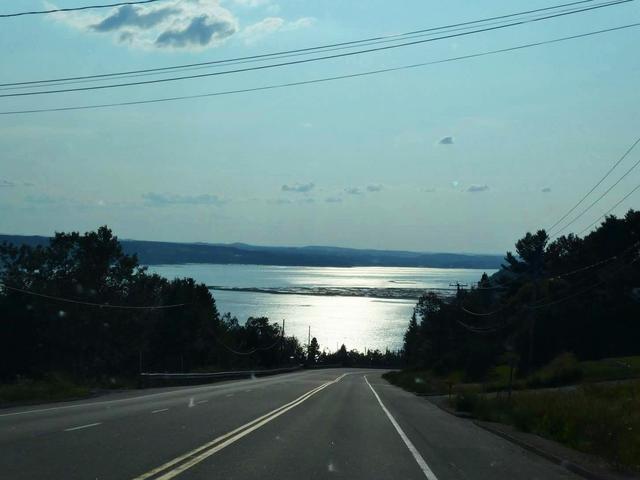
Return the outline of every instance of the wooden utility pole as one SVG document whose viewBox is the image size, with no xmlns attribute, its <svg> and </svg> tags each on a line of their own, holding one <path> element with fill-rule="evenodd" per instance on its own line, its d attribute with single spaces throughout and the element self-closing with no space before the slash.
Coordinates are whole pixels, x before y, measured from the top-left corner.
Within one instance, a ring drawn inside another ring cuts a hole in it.
<svg viewBox="0 0 640 480">
<path fill-rule="evenodd" d="M 284 359 L 285 351 L 285 319 L 283 319 L 282 324 L 281 346 L 280 351 L 281 349 L 281 360 L 285 360 L 285 363 L 287 363 L 285 357 Z"/>
<path fill-rule="evenodd" d="M 529 331 L 529 340 L 527 366 L 528 370 L 531 371 L 533 367 L 534 358 L 535 334 L 536 318 L 537 316 L 534 308 L 530 308 Z M 537 257 L 534 265 L 532 274 L 533 278 L 533 287 L 531 303 L 532 307 L 536 304 L 539 294 L 539 283 L 542 263 L 543 253 L 540 253 Z"/>
<path fill-rule="evenodd" d="M 464 288 L 466 288 L 469 286 L 466 284 L 461 284 L 460 282 L 456 281 L 456 283 L 451 284 L 450 282 L 449 286 L 452 287 L 456 287 L 456 295 L 458 299 L 459 299 Z"/>
</svg>

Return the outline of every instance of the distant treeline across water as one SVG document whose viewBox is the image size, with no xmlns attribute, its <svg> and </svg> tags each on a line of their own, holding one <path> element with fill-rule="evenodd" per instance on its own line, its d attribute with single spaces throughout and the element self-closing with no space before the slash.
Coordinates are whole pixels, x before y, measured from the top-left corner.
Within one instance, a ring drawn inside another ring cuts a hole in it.
<svg viewBox="0 0 640 480">
<path fill-rule="evenodd" d="M 221 264 L 241 264 L 299 266 L 324 266 L 335 267 L 368 266 L 497 269 L 504 258 L 498 255 L 446 253 L 427 253 L 403 251 L 371 250 L 317 246 L 297 247 L 269 247 L 238 244 L 181 243 L 131 240 L 119 240 L 126 254 L 136 254 L 140 263 L 148 265 L 198 263 Z M 0 243 L 5 242 L 17 245 L 25 244 L 32 246 L 49 244 L 49 237 L 39 236 L 0 235 Z"/>
</svg>

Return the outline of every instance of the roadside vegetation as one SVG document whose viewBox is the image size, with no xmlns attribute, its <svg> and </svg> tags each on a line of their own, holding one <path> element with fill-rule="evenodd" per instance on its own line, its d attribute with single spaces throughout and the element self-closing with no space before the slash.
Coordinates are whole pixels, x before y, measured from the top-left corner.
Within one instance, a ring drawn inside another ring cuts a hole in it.
<svg viewBox="0 0 640 480">
<path fill-rule="evenodd" d="M 63 375 L 58 375 L 52 374 L 44 376 L 37 380 L 31 379 L 20 379 L 9 384 L 4 384 L 0 385 L 0 404 L 6 404 L 30 402 L 44 402 L 86 397 L 91 393 L 88 387 L 79 385 L 70 379 Z"/>
<path fill-rule="evenodd" d="M 404 371 L 384 374 L 387 380 L 407 390 L 422 394 L 448 394 L 456 409 L 472 413 L 477 418 L 511 424 L 520 429 L 547 437 L 579 450 L 601 456 L 617 467 L 639 471 L 640 447 L 640 381 L 634 380 L 640 378 L 640 256 L 640 212 L 630 210 L 622 219 L 610 216 L 594 231 L 582 238 L 571 234 L 551 241 L 545 230 L 527 234 L 516 243 L 515 253 L 507 252 L 501 269 L 491 277 L 484 274 L 478 284 L 465 288 L 460 285 L 453 299 L 426 292 L 418 301 L 404 337 Z"/>
<path fill-rule="evenodd" d="M 596 455 L 606 460 L 614 467 L 640 473 L 640 380 L 613 384 L 585 384 L 569 390 L 552 390 L 514 393 L 511 398 L 484 395 L 471 392 L 458 394 L 453 401 L 458 410 L 470 412 L 477 419 L 510 424 L 523 431 L 537 434 L 559 442 L 583 452 Z"/>
<path fill-rule="evenodd" d="M 614 381 L 640 378 L 640 356 L 610 358 L 579 362 L 573 354 L 564 353 L 555 358 L 548 364 L 526 376 L 514 379 L 512 386 L 513 391 L 559 387 L 570 385 Z M 470 391 L 487 393 L 496 392 L 507 392 L 509 387 L 510 365 L 500 365 L 491 369 L 481 381 L 465 381 L 464 371 L 455 371 L 446 376 L 440 376 L 432 370 L 418 369 L 410 369 L 388 372 L 383 375 L 388 381 L 409 391 L 421 394 L 447 394 L 451 385 L 451 393 L 466 392 Z M 514 376 L 519 375 L 516 369 Z"/>
<path fill-rule="evenodd" d="M 57 233 L 47 245 L 24 245 L 0 244 L 0 403 L 59 400 L 87 395 L 91 389 L 135 387 L 139 372 L 207 372 L 225 370 L 265 369 L 294 365 L 397 366 L 401 357 L 396 353 L 373 350 L 362 353 L 345 347 L 333 353 L 322 350 L 316 339 L 304 346 L 294 337 L 283 335 L 282 327 L 265 317 L 252 317 L 243 322 L 228 314 L 220 314 L 210 290 L 190 278 L 167 279 L 147 273 L 135 255 L 126 255 L 119 241 L 107 227 L 85 233 Z"/>
</svg>

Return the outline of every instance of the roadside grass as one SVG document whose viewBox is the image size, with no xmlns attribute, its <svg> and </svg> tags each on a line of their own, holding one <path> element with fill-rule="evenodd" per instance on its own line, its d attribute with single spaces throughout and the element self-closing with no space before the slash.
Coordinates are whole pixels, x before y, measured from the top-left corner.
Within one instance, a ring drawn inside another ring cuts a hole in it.
<svg viewBox="0 0 640 480">
<path fill-rule="evenodd" d="M 596 455 L 606 460 L 615 468 L 640 473 L 640 381 L 632 381 L 619 384 L 586 384 L 571 390 L 562 390 L 514 393 L 511 399 L 503 397 L 492 397 L 468 392 L 457 395 L 454 401 L 455 409 L 470 412 L 478 419 L 510 424 L 523 431 L 538 434 L 583 452 Z"/>
<path fill-rule="evenodd" d="M 385 373 L 381 376 L 391 383 L 406 390 L 420 394 L 432 394 L 445 393 L 448 388 L 444 380 L 437 377 L 427 370 L 404 370 Z"/>
<path fill-rule="evenodd" d="M 628 357 L 623 357 L 611 358 L 595 361 L 588 361 L 580 362 L 580 366 L 583 371 L 584 379 L 590 381 L 597 381 L 616 380 L 640 377 L 640 356 L 632 356 Z"/>
<path fill-rule="evenodd" d="M 75 383 L 65 376 L 53 374 L 48 376 L 44 379 L 36 380 L 23 379 L 14 383 L 0 385 L 0 404 L 4 403 L 9 404 L 15 403 L 56 401 L 87 396 L 90 392 L 89 388 Z"/>
<path fill-rule="evenodd" d="M 554 359 L 548 364 L 524 378 L 514 379 L 512 387 L 514 391 L 529 389 L 535 389 L 570 385 L 593 382 L 600 382 L 640 378 L 640 356 L 608 358 L 595 361 L 578 361 L 575 356 L 569 353 L 563 353 Z M 446 377 L 439 376 L 430 370 L 422 369 L 410 369 L 397 372 L 388 372 L 382 376 L 390 382 L 406 390 L 421 394 L 447 394 L 451 383 L 453 393 L 464 391 L 477 390 L 488 392 L 499 392 L 508 390 L 510 369 L 509 365 L 498 365 L 490 370 L 483 383 L 465 383 L 463 371 L 455 371 Z"/>
</svg>

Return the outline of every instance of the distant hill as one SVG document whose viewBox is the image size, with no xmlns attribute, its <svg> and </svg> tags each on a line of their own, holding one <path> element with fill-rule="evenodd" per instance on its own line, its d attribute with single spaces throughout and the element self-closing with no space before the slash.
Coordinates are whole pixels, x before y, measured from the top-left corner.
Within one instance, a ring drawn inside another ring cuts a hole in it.
<svg viewBox="0 0 640 480">
<path fill-rule="evenodd" d="M 160 264 L 203 263 L 228 264 L 247 264 L 293 266 L 383 266 L 406 267 L 461 268 L 498 269 L 503 259 L 500 255 L 487 255 L 444 253 L 425 253 L 405 251 L 372 250 L 318 246 L 294 247 L 274 247 L 256 246 L 238 243 L 230 244 L 180 243 L 131 240 L 120 240 L 126 253 L 138 255 L 140 263 L 149 265 Z M 48 244 L 48 237 L 38 236 L 0 235 L 0 242 L 6 242 L 15 244 L 44 245 Z"/>
</svg>

